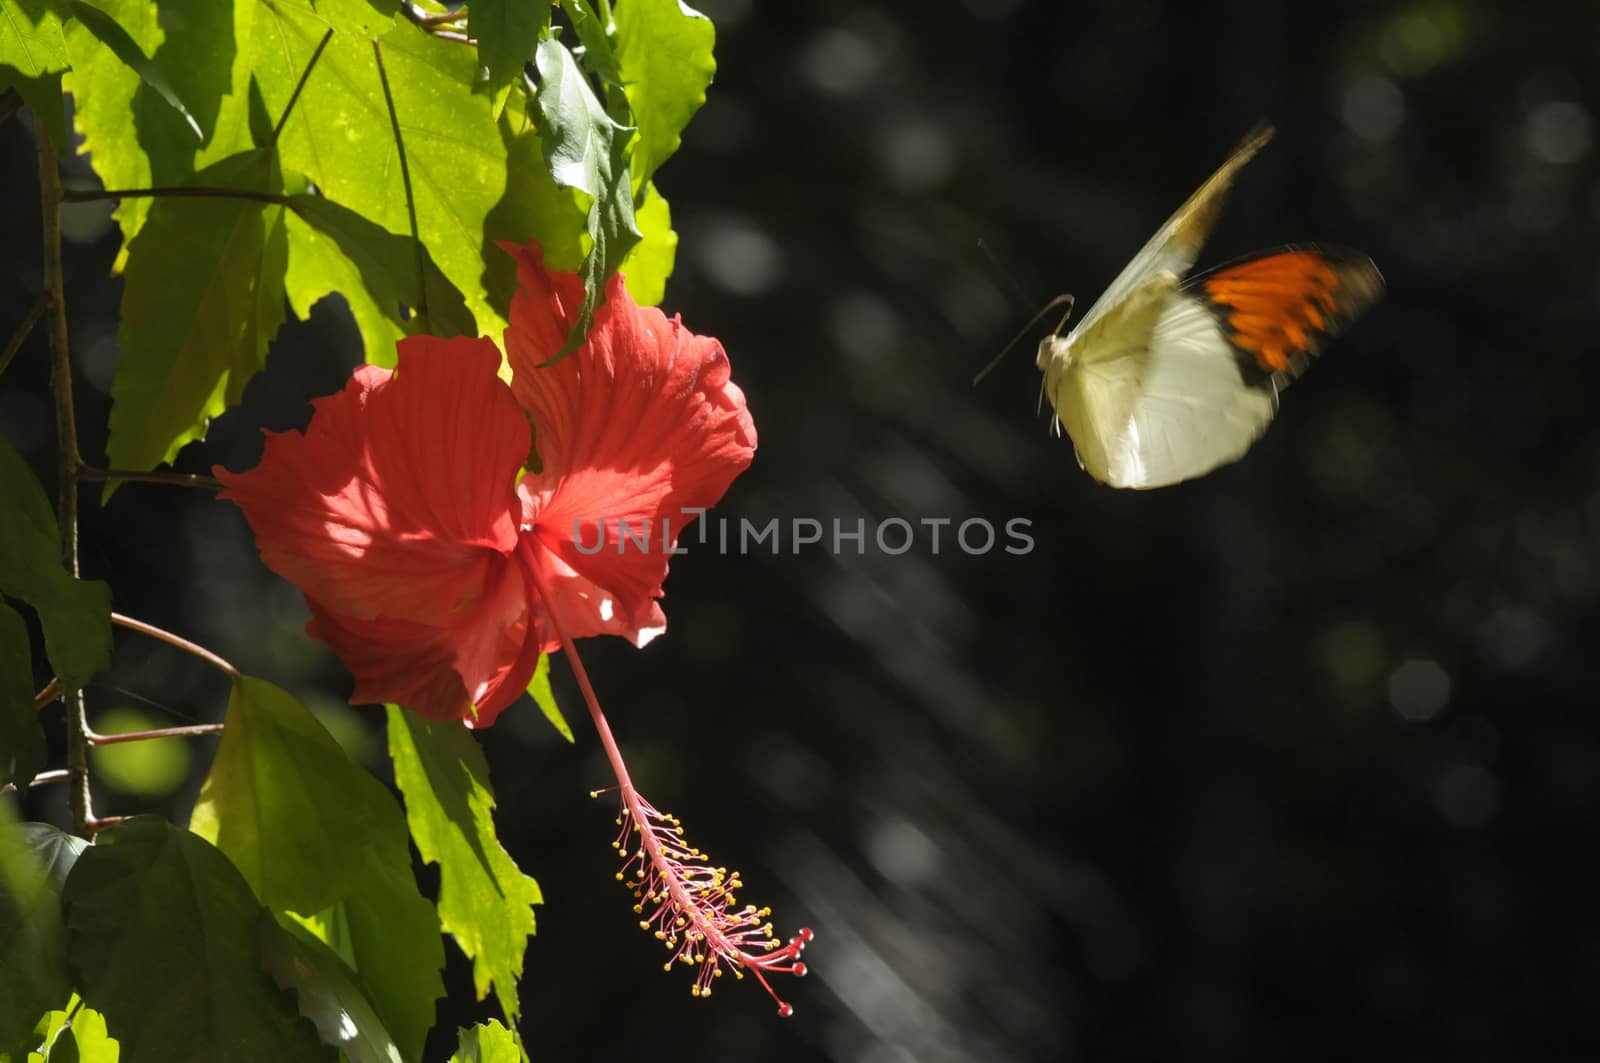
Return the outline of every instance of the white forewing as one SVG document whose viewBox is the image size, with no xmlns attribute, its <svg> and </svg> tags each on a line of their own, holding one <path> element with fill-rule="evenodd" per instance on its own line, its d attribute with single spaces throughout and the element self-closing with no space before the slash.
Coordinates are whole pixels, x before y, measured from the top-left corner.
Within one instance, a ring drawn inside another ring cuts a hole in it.
<svg viewBox="0 0 1600 1063">
<path fill-rule="evenodd" d="M 1245 139 L 1222 166 L 1172 215 L 1119 274 L 1079 321 L 1072 334 L 1086 333 L 1100 317 L 1156 273 L 1169 272 L 1181 278 L 1193 264 L 1221 211 L 1235 175 L 1274 134 L 1271 126 L 1263 126 Z"/>
<path fill-rule="evenodd" d="M 1238 358 L 1211 310 L 1196 296 L 1179 290 L 1174 272 L 1160 272 L 1148 278 L 1079 333 L 1062 342 L 1047 371 L 1051 399 L 1086 471 L 1100 481 L 1121 488 L 1157 488 L 1193 478 L 1241 457 L 1268 426 L 1276 410 L 1276 391 L 1271 379 L 1247 383 L 1240 371 Z"/>
</svg>

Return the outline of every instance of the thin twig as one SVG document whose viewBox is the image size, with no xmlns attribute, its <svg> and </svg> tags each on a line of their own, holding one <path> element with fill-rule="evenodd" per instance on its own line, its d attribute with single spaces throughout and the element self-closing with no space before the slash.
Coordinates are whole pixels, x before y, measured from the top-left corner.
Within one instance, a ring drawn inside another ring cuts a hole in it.
<svg viewBox="0 0 1600 1063">
<path fill-rule="evenodd" d="M 28 783 L 25 789 L 48 783 L 67 780 L 70 776 L 69 772 L 63 769 L 42 772 L 34 776 Z M 0 792 L 9 793 L 17 793 L 17 787 L 12 783 L 7 783 L 0 787 Z"/>
<path fill-rule="evenodd" d="M 40 709 L 54 700 L 60 695 L 59 678 L 52 677 L 51 681 L 34 697 L 36 710 Z"/>
<path fill-rule="evenodd" d="M 3 374 L 30 334 L 36 322 L 50 305 L 50 294 L 45 291 L 40 293 L 24 319 L 0 353 L 0 374 Z"/>
<path fill-rule="evenodd" d="M 189 198 L 214 198 L 241 199 L 288 206 L 289 197 L 282 194 L 261 192 L 238 188 L 193 186 L 162 186 L 140 189 L 79 189 L 65 190 L 62 201 L 73 203 L 94 202 L 115 199 L 154 197 Z"/>
<path fill-rule="evenodd" d="M 101 481 L 140 482 L 219 490 L 222 485 L 214 478 L 202 474 L 150 472 L 131 470 L 105 469 L 84 465 L 78 469 L 78 479 L 82 481 Z"/>
<path fill-rule="evenodd" d="M 408 0 L 402 0 L 402 12 L 409 21 L 434 37 L 469 44 L 477 43 L 466 34 L 444 28 L 458 23 L 468 18 L 468 11 L 464 10 L 451 13 L 437 14 L 429 13 Z"/>
<path fill-rule="evenodd" d="M 39 163 L 42 220 L 44 288 L 50 295 L 49 329 L 52 353 L 52 377 L 58 446 L 58 519 L 63 565 L 72 576 L 79 575 L 77 471 L 81 463 L 76 432 L 64 286 L 64 268 L 61 249 L 60 210 L 65 198 L 60 179 L 58 156 L 50 136 L 36 137 Z M 82 690 L 65 691 L 67 734 L 67 769 L 70 775 L 69 808 L 75 833 L 88 834 L 94 817 L 88 775 L 86 706 Z"/>
<path fill-rule="evenodd" d="M 88 822 L 87 827 L 92 832 L 99 832 L 99 831 L 122 822 L 130 818 L 129 816 L 119 815 L 114 815 L 101 818 L 92 819 Z"/>
<path fill-rule="evenodd" d="M 113 623 L 159 639 L 202 659 L 223 671 L 232 679 L 237 680 L 242 674 L 230 663 L 213 652 L 172 633 L 145 622 L 134 619 L 112 611 L 111 618 Z"/>
<path fill-rule="evenodd" d="M 425 261 L 424 249 L 420 239 L 413 188 L 400 126 L 385 67 L 380 43 L 375 39 L 372 44 L 396 144 L 414 248 L 418 287 L 418 299 L 415 309 L 421 333 L 431 333 L 431 328 L 426 286 Z"/>
<path fill-rule="evenodd" d="M 274 128 L 269 144 L 275 147 L 285 124 L 292 113 L 297 101 L 320 57 L 333 35 L 334 31 L 331 26 L 326 32 L 317 46 L 301 75 L 284 110 Z"/>
<path fill-rule="evenodd" d="M 179 726 L 109 734 L 101 734 L 90 730 L 86 735 L 91 746 L 98 746 L 157 739 L 219 734 L 224 731 L 224 724 L 220 723 Z"/>
</svg>

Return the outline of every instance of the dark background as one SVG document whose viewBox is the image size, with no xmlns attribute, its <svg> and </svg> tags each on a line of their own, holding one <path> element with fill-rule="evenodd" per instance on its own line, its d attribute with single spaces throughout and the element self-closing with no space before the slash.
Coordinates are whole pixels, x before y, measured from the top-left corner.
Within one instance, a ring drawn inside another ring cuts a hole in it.
<svg viewBox="0 0 1600 1063">
<path fill-rule="evenodd" d="M 690 550 L 667 581 L 670 634 L 642 651 L 593 640 L 582 648 L 642 789 L 775 909 L 779 932 L 812 926 L 811 978 L 779 985 L 798 1013 L 782 1022 L 758 987 L 724 978 L 711 1002 L 694 1002 L 612 879 L 612 808 L 585 795 L 608 776 L 564 663 L 554 670 L 579 742 L 570 748 L 524 703 L 484 736 L 499 794 L 502 839 L 546 892 L 522 990 L 529 1043 L 539 1059 L 694 1058 L 740 1060 L 1581 1059 L 1600 1049 L 1600 921 L 1593 916 L 1600 762 L 1593 652 L 1600 578 L 1600 428 L 1589 406 L 1600 380 L 1600 182 L 1595 141 L 1600 18 L 1591 4 L 1432 0 L 1395 4 L 953 1 L 914 4 L 704 2 L 719 25 L 717 84 L 661 179 L 683 239 L 665 307 L 726 344 L 762 435 L 756 460 L 716 513 L 727 518 L 1029 518 L 1038 546 L 1026 557 L 918 545 L 909 554 L 737 556 Z M 1387 275 L 1389 296 L 1288 393 L 1277 423 L 1243 463 L 1165 492 L 1119 493 L 1091 482 L 1038 415 L 1031 340 L 977 390 L 969 377 L 1048 296 L 1071 289 L 1083 305 L 1261 119 L 1279 136 L 1245 172 L 1201 265 L 1284 241 L 1326 240 L 1368 251 Z M 132 485 L 84 518 L 86 571 L 112 580 L 120 609 L 185 634 L 315 702 L 333 722 L 377 727 L 376 711 L 337 709 L 350 680 L 327 651 L 303 638 L 299 595 L 261 567 L 239 514 L 199 493 Z M 287 328 L 246 398 L 179 467 L 253 464 L 261 428 L 304 424 L 308 398 L 338 388 L 360 345 L 341 308 L 324 303 L 307 326 Z M 119 282 L 106 280 L 117 242 L 100 210 L 74 216 L 69 289 L 86 455 L 101 461 Z M 119 631 L 116 667 L 90 694 L 91 714 L 132 703 L 168 722 L 221 717 L 223 684 L 175 652 Z M 36 182 L 25 124 L 0 127 L 5 179 L 3 321 L 19 320 L 38 286 Z M 34 339 L 0 387 L 0 431 L 48 473 L 53 456 L 42 338 Z M 211 745 L 195 741 L 189 784 L 166 800 L 98 791 L 100 812 L 187 811 Z M 448 1023 L 485 1015 L 456 956 Z M 59 788 L 29 796 L 28 814 L 65 821 Z"/>
</svg>

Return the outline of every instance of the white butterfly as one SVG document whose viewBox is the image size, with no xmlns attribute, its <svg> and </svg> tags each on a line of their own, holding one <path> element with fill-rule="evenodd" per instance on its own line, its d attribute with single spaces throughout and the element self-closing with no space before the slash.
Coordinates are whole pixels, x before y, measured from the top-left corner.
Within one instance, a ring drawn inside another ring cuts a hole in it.
<svg viewBox="0 0 1600 1063">
<path fill-rule="evenodd" d="M 1219 170 L 1190 197 L 1123 270 L 1068 335 L 1058 335 L 1067 318 L 1038 346 L 1037 365 L 1044 373 L 1042 387 L 1074 444 L 1081 466 L 1098 481 L 1120 488 L 1154 488 L 1196 477 L 1242 457 L 1275 416 L 1279 393 L 1332 338 L 1379 300 L 1385 284 L 1373 261 L 1358 252 L 1311 245 L 1284 247 L 1255 254 L 1191 278 L 1184 279 L 1219 215 L 1236 173 L 1272 137 L 1273 129 L 1264 126 L 1246 138 Z"/>
</svg>

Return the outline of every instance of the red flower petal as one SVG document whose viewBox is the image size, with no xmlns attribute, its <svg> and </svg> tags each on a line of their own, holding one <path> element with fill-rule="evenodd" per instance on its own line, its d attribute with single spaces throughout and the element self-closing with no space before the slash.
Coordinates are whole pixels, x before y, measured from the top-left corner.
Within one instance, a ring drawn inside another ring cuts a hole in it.
<svg viewBox="0 0 1600 1063">
<path fill-rule="evenodd" d="M 307 432 L 272 434 L 257 469 L 241 474 L 213 470 L 254 528 L 261 555 L 269 567 L 306 590 L 313 605 L 312 633 L 330 643 L 357 677 L 357 700 L 395 700 L 435 718 L 459 715 L 467 708 L 462 699 L 494 696 L 518 650 L 503 652 L 509 626 L 525 621 L 530 595 L 515 558 L 521 507 L 513 486 L 530 443 L 527 419 L 498 375 L 500 355 L 491 341 L 416 337 L 400 342 L 397 372 L 361 366 L 343 392 L 318 400 Z"/>
<path fill-rule="evenodd" d="M 586 342 L 554 366 L 540 367 L 560 350 L 583 297 L 578 277 L 544 270 L 539 248 L 506 248 L 519 257 L 520 290 L 513 300 L 506 345 L 513 372 L 512 389 L 536 425 L 535 445 L 544 468 L 518 485 L 538 540 L 550 555 L 543 569 L 570 637 L 618 632 L 641 644 L 665 626 L 659 606 L 669 549 L 697 513 L 714 505 L 753 457 L 757 434 L 741 390 L 731 382 L 728 359 L 716 339 L 698 336 L 654 308 L 636 307 L 618 275 L 612 278 Z M 623 534 L 624 529 L 649 544 L 643 548 Z"/>
</svg>

